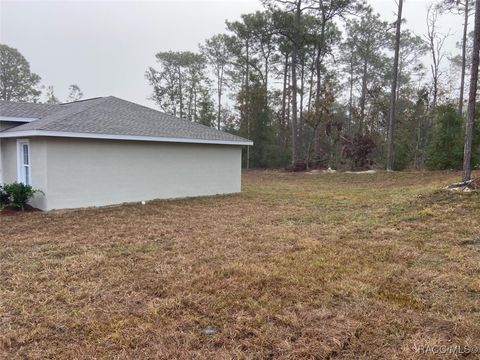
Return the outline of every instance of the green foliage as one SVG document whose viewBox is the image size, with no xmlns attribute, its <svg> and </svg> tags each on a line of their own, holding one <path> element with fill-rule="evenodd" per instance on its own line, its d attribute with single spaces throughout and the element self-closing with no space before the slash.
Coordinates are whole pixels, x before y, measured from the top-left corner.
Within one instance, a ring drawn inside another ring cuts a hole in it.
<svg viewBox="0 0 480 360">
<path fill-rule="evenodd" d="M 0 185 L 0 209 L 10 204 L 11 202 L 11 198 L 9 193 L 7 193 L 2 185 Z"/>
<path fill-rule="evenodd" d="M 412 156 L 414 152 L 414 145 L 416 144 L 405 137 L 396 136 L 399 138 L 394 145 L 394 170 L 403 170 L 410 166 L 413 162 Z"/>
<path fill-rule="evenodd" d="M 353 0 L 336 0 L 325 2 L 263 0 L 264 10 L 242 15 L 237 21 L 226 21 L 226 34 L 216 34 L 199 46 L 200 53 L 185 51 L 167 51 L 156 54 L 158 69 L 148 69 L 145 75 L 153 89 L 152 98 L 165 112 L 254 140 L 254 147 L 243 148 L 245 165 L 248 155 L 250 167 L 282 167 L 293 161 L 314 166 L 349 167 L 359 169 L 385 165 L 392 79 L 394 75 L 391 57 L 395 42 L 391 21 L 383 18 L 364 2 Z M 426 68 L 421 62 L 429 47 L 422 38 L 405 28 L 401 33 L 394 133 L 394 170 L 425 168 L 426 163 L 432 169 L 461 168 L 463 156 L 464 121 L 448 106 L 432 110 L 430 85 L 425 82 Z M 473 165 L 478 167 L 480 135 L 474 137 Z M 440 83 L 439 94 L 445 90 Z M 340 24 L 336 19 L 346 20 Z M 478 125 L 475 131 L 480 134 Z"/>
<path fill-rule="evenodd" d="M 83 93 L 78 85 L 74 84 L 73 84 L 71 85 L 70 85 L 68 89 L 69 89 L 68 102 L 73 102 L 82 99 L 83 95 Z"/>
<path fill-rule="evenodd" d="M 215 127 L 215 123 L 216 117 L 214 104 L 208 91 L 205 90 L 201 92 L 200 98 L 197 105 L 198 107 L 198 123 L 211 127 Z"/>
<path fill-rule="evenodd" d="M 145 76 L 153 88 L 153 93 L 151 99 L 155 101 L 163 111 L 193 121 L 197 121 L 198 110 L 196 98 L 208 87 L 209 83 L 205 72 L 206 60 L 204 56 L 200 54 L 188 51 L 170 51 L 166 52 L 160 52 L 155 55 L 160 67 L 159 71 L 151 67 L 146 71 Z"/>
<path fill-rule="evenodd" d="M 55 95 L 53 86 L 48 86 L 46 91 L 45 96 L 46 98 L 45 103 L 50 104 L 59 104 L 60 102 L 60 101 Z"/>
<path fill-rule="evenodd" d="M 38 99 L 40 92 L 36 87 L 40 81 L 40 76 L 31 72 L 29 63 L 19 51 L 6 45 L 0 44 L 0 99 L 8 101 L 34 101 Z"/>
<path fill-rule="evenodd" d="M 395 132 L 394 157 L 394 170 L 403 170 L 409 167 L 416 168 L 424 168 L 425 154 L 428 146 L 429 138 L 431 131 L 431 117 L 427 107 L 428 99 L 425 91 L 421 90 L 416 92 L 415 98 L 412 96 L 399 98 L 397 104 L 397 123 Z"/>
<path fill-rule="evenodd" d="M 454 105 L 442 105 L 435 108 L 433 136 L 427 154 L 427 159 L 426 164 L 429 169 L 461 169 L 463 162 L 464 136 L 463 120 L 458 111 Z"/>
<path fill-rule="evenodd" d="M 254 128 L 255 134 L 252 138 L 257 145 L 252 148 L 251 159 L 251 166 L 256 167 L 265 168 L 271 166 L 273 151 L 273 139 L 271 129 L 269 126 L 269 122 L 270 118 L 268 109 L 264 109 L 259 112 L 254 122 Z"/>
<path fill-rule="evenodd" d="M 232 38 L 225 34 L 218 34 L 206 40 L 204 45 L 200 45 L 200 50 L 206 61 L 212 71 L 216 81 L 217 114 L 217 128 L 220 129 L 221 125 L 220 123 L 222 110 L 222 97 L 224 89 L 226 86 L 226 78 L 225 74 L 230 60 L 229 44 L 232 43 Z M 200 111 L 205 111 L 205 109 L 201 109 Z M 199 117 L 205 117 L 204 114 Z"/>
<path fill-rule="evenodd" d="M 5 184 L 0 192 L 1 193 L 6 194 L 4 199 L 8 201 L 5 205 L 9 206 L 23 210 L 26 206 L 31 198 L 37 193 L 42 193 L 42 190 L 34 189 L 32 186 L 21 183 L 14 183 L 10 184 Z"/>
<path fill-rule="evenodd" d="M 242 114 L 242 121 L 240 125 L 240 135 L 251 139 L 254 143 L 250 150 L 250 166 L 254 168 L 261 168 L 276 167 L 282 165 L 282 151 L 275 141 L 275 129 L 272 123 L 272 115 L 267 103 L 267 95 L 265 87 L 256 81 L 249 87 L 248 91 L 241 91 L 238 98 L 239 105 L 239 109 Z"/>
</svg>

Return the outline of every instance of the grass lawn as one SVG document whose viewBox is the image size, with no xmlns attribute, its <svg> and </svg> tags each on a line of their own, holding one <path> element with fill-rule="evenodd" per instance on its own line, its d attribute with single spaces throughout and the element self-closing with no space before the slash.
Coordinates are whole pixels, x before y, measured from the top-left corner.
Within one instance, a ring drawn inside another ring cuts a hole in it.
<svg viewBox="0 0 480 360">
<path fill-rule="evenodd" d="M 444 172 L 353 174 L 296 174 L 268 171 L 252 171 L 243 173 L 243 193 L 238 195 L 151 202 L 146 205 L 128 205 L 95 209 L 0 216 L 0 358 L 100 358 L 225 359 L 229 358 L 282 359 L 316 358 L 363 359 L 378 358 L 399 359 L 418 358 L 420 345 L 439 345 L 480 346 L 480 193 L 451 193 L 437 189 L 460 178 L 460 173 Z M 212 335 L 204 334 L 208 326 L 219 332 Z"/>
</svg>

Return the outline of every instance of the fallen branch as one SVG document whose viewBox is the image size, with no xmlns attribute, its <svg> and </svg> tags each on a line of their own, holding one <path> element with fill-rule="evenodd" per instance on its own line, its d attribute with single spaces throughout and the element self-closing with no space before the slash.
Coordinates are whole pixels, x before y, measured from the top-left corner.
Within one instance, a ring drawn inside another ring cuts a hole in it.
<svg viewBox="0 0 480 360">
<path fill-rule="evenodd" d="M 455 183 L 448 185 L 445 189 L 449 190 L 458 191 L 469 191 L 476 190 L 480 189 L 480 177 L 478 178 L 477 178 L 466 181 Z"/>
</svg>

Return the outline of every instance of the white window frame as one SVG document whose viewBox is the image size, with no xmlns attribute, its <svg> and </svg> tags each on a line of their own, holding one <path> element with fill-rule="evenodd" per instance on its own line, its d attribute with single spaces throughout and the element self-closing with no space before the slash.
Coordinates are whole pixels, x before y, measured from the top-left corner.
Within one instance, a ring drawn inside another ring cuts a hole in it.
<svg viewBox="0 0 480 360">
<path fill-rule="evenodd" d="M 17 180 L 19 183 L 23 183 L 27 185 L 32 185 L 31 166 L 31 152 L 30 143 L 28 139 L 18 139 L 17 142 Z M 24 164 L 24 157 L 23 148 L 24 144 L 28 146 L 28 164 Z M 29 181 L 27 184 L 25 176 L 25 167 L 27 168 Z"/>
</svg>

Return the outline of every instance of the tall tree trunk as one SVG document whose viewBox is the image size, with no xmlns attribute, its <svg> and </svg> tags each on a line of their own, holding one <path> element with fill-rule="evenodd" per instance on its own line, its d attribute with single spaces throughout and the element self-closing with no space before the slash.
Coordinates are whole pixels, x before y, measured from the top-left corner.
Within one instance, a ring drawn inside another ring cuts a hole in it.
<svg viewBox="0 0 480 360">
<path fill-rule="evenodd" d="M 461 115 L 463 111 L 463 105 L 464 91 L 465 81 L 466 59 L 466 50 L 468 31 L 468 27 L 469 5 L 469 0 L 465 0 L 465 5 L 464 12 L 465 10 L 464 19 L 463 33 L 462 44 L 462 62 L 461 75 L 460 84 L 459 107 L 459 114 Z"/>
<path fill-rule="evenodd" d="M 362 80 L 362 85 L 360 101 L 360 109 L 359 134 L 363 134 L 365 119 L 366 96 L 367 92 L 367 87 L 368 65 L 368 54 L 367 54 L 364 59 L 363 69 Z"/>
<path fill-rule="evenodd" d="M 218 82 L 217 85 L 218 105 L 217 118 L 217 129 L 220 130 L 221 128 L 221 102 L 223 87 L 223 74 L 224 70 L 223 65 L 222 65 L 217 73 Z"/>
<path fill-rule="evenodd" d="M 315 106 L 315 110 L 320 102 L 321 90 L 321 68 L 323 60 L 323 55 L 325 52 L 325 35 L 326 19 L 322 0 L 320 0 L 319 3 L 321 11 L 322 17 L 322 21 L 321 28 L 319 45 L 317 51 L 317 55 L 315 60 L 316 74 L 316 87 Z M 321 133 L 320 128 L 320 123 L 315 127 L 314 134 L 314 142 L 315 162 L 318 163 L 320 162 L 322 154 L 321 155 L 320 136 Z"/>
<path fill-rule="evenodd" d="M 433 95 L 432 108 L 435 108 L 437 104 L 438 91 L 439 71 L 441 59 L 441 50 L 443 41 L 439 42 L 437 28 L 437 13 L 438 9 L 436 9 L 433 3 L 428 7 L 427 16 L 427 34 L 426 36 L 429 43 L 429 49 L 431 53 L 432 57 L 431 71 L 433 84 L 432 83 L 433 91 Z M 444 40 L 446 36 L 445 34 L 443 40 Z"/>
<path fill-rule="evenodd" d="M 468 105 L 467 108 L 467 118 L 464 150 L 463 177 L 463 181 L 467 181 L 471 179 L 471 156 L 473 137 L 473 132 L 475 113 L 476 100 L 478 77 L 479 62 L 480 40 L 480 0 L 476 0 L 475 4 L 475 14 L 474 37 L 472 60 L 470 84 Z"/>
<path fill-rule="evenodd" d="M 310 70 L 309 83 L 308 81 L 309 90 L 307 106 L 307 111 L 310 112 L 311 110 L 312 102 L 314 87 L 315 64 L 313 61 L 312 61 L 310 65 L 309 72 Z M 312 55 L 316 55 L 316 45 L 315 45 L 313 50 Z"/>
<path fill-rule="evenodd" d="M 438 73 L 439 69 L 437 65 L 432 65 L 433 81 L 433 95 L 432 108 L 435 109 L 437 104 L 438 90 Z"/>
<path fill-rule="evenodd" d="M 193 105 L 194 103 L 193 110 L 193 121 L 196 122 L 197 122 L 197 91 L 195 91 L 194 96 Z"/>
<path fill-rule="evenodd" d="M 325 10 L 323 4 L 323 0 L 319 0 L 319 7 L 321 14 L 321 29 L 320 34 L 319 45 L 317 51 L 317 55 L 315 61 L 317 79 L 316 90 L 316 97 L 315 99 L 318 104 L 320 99 L 321 87 L 321 73 L 322 57 L 325 52 L 325 37 L 326 21 Z"/>
<path fill-rule="evenodd" d="M 292 147 L 292 164 L 295 164 L 297 160 L 299 143 L 297 126 L 298 122 L 297 105 L 297 75 L 296 71 L 297 59 L 297 50 L 295 44 L 292 51 L 291 70 L 291 123 L 292 133 L 291 137 Z"/>
<path fill-rule="evenodd" d="M 284 70 L 283 77 L 283 82 L 282 101 L 282 105 L 281 122 L 282 120 L 281 127 L 282 133 L 285 128 L 286 120 L 286 109 L 287 103 L 286 105 L 287 95 L 287 87 L 288 67 L 288 59 L 289 57 L 288 52 L 285 56 Z"/>
<path fill-rule="evenodd" d="M 321 90 L 321 53 L 323 50 L 323 40 L 320 40 L 320 43 L 317 49 L 316 57 L 315 62 L 316 84 L 315 98 L 314 105 L 315 112 L 319 111 L 318 110 L 318 106 L 320 102 Z M 322 155 L 322 151 L 320 143 L 320 136 L 321 132 L 319 123 L 318 122 L 314 128 L 314 135 L 313 133 L 314 139 L 313 143 L 314 151 L 314 162 L 317 166 L 320 163 Z M 322 26 L 322 32 L 323 30 L 323 24 Z"/>
<path fill-rule="evenodd" d="M 182 86 L 183 88 L 181 72 L 180 68 L 178 68 L 178 72 L 179 90 L 179 102 L 180 110 L 179 108 L 180 114 L 180 118 L 183 118 L 183 91 Z"/>
<path fill-rule="evenodd" d="M 314 128 L 314 150 L 315 156 L 314 161 L 315 165 L 319 165 L 321 161 L 321 151 L 320 136 L 321 132 L 319 123 L 317 123 Z"/>
<path fill-rule="evenodd" d="M 398 76 L 398 72 L 399 56 L 400 46 L 401 24 L 402 14 L 403 0 L 399 0 L 398 6 L 398 10 L 396 26 L 395 45 L 395 50 L 393 70 L 393 75 L 391 92 L 390 103 L 389 122 L 387 144 L 387 170 L 393 170 L 393 142 L 394 136 L 395 116 L 396 96 Z"/>
<path fill-rule="evenodd" d="M 187 112 L 187 119 L 191 121 L 193 120 L 193 109 L 192 109 L 194 94 L 194 90 L 192 86 L 189 91 L 188 97 Z"/>
<path fill-rule="evenodd" d="M 418 158 L 420 139 L 420 133 L 421 129 L 420 128 L 420 124 L 418 123 L 417 125 L 415 137 L 415 143 L 414 162 L 414 168 L 417 169 L 418 169 Z"/>
<path fill-rule="evenodd" d="M 400 54 L 399 57 L 399 63 L 397 75 L 397 84 L 396 97 L 397 99 L 401 97 L 400 91 L 401 89 L 402 84 L 401 83 L 402 69 L 403 65 L 402 60 Z"/>
<path fill-rule="evenodd" d="M 249 108 L 249 42 L 247 39 L 246 44 L 246 70 L 245 87 L 246 109 L 245 113 L 246 117 L 247 129 L 247 138 L 250 138 L 250 129 Z M 247 146 L 247 150 L 246 168 L 249 169 L 250 165 L 250 146 Z"/>
<path fill-rule="evenodd" d="M 292 113 L 291 117 L 292 135 L 292 164 L 296 163 L 300 154 L 301 144 L 301 140 L 298 136 L 298 119 L 297 96 L 298 92 L 297 85 L 297 73 L 298 55 L 299 45 L 300 41 L 298 31 L 298 26 L 297 26 L 294 33 L 293 39 L 291 61 L 291 87 L 292 91 L 291 96 L 291 109 Z M 298 0 L 297 5 L 295 19 L 296 24 L 298 25 L 300 23 L 301 13 L 301 0 Z"/>
<path fill-rule="evenodd" d="M 304 82 L 305 74 L 305 68 L 304 59 L 301 60 L 300 75 L 300 94 L 299 113 L 298 134 L 299 139 L 304 139 L 304 125 L 303 110 L 304 96 L 305 80 Z M 303 155 L 305 149 L 301 148 L 300 150 Z"/>
<path fill-rule="evenodd" d="M 289 128 L 291 129 L 291 99 L 292 95 L 291 90 L 291 71 L 288 71 L 287 76 L 287 99 L 286 103 L 287 107 L 286 112 L 285 135 L 288 135 L 287 134 L 287 129 Z M 285 136 L 286 144 L 285 142 L 286 147 L 288 144 L 288 140 L 287 136 Z M 290 144 L 293 148 L 293 143 L 290 139 L 291 144 Z M 291 66 L 291 62 L 290 65 L 288 66 Z"/>
<path fill-rule="evenodd" d="M 353 86 L 354 82 L 353 78 L 354 68 L 354 59 L 352 54 L 350 61 L 350 79 L 349 84 L 350 82 L 349 95 L 349 125 L 348 123 L 349 129 L 352 125 L 353 101 Z"/>
<path fill-rule="evenodd" d="M 265 77 L 264 82 L 264 86 L 267 91 L 268 89 L 268 67 L 269 63 L 268 62 L 268 58 L 265 58 L 264 69 Z"/>
</svg>

